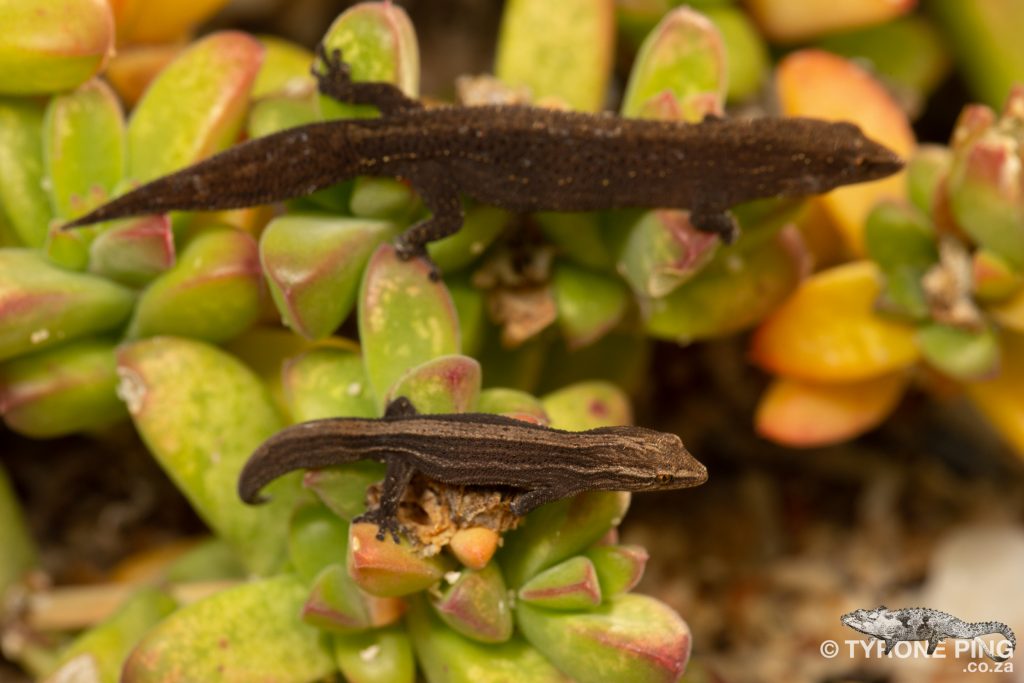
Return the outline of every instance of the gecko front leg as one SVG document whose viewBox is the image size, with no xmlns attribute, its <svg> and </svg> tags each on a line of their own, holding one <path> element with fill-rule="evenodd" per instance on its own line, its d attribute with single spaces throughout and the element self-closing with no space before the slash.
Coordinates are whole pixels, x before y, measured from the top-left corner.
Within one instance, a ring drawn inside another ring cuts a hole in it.
<svg viewBox="0 0 1024 683">
<path fill-rule="evenodd" d="M 359 105 L 370 105 L 378 108 L 384 117 L 410 110 L 422 109 L 423 105 L 418 101 L 407 96 L 394 84 L 383 82 L 356 82 L 352 80 L 350 66 L 342 60 L 341 50 L 335 49 L 329 53 L 323 43 L 317 45 L 316 53 L 326 70 L 320 71 L 315 64 L 311 68 L 312 75 L 316 78 L 320 92 L 343 103 Z"/>
<path fill-rule="evenodd" d="M 386 533 L 390 533 L 396 543 L 400 542 L 399 535 L 401 528 L 397 518 L 397 514 L 399 503 L 415 472 L 415 468 L 408 462 L 402 458 L 402 454 L 394 453 L 388 457 L 386 474 L 383 484 L 380 503 L 377 509 L 363 514 L 353 520 L 353 522 L 371 522 L 378 526 L 377 540 L 384 540 Z"/>
</svg>

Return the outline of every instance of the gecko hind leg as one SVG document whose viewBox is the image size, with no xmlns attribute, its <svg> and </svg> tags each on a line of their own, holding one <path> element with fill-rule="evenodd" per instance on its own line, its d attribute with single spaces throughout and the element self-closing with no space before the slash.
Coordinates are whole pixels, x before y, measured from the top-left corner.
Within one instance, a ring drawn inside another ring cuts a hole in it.
<svg viewBox="0 0 1024 683">
<path fill-rule="evenodd" d="M 395 240 L 397 255 L 404 261 L 418 256 L 424 258 L 430 266 L 430 279 L 436 281 L 440 279 L 440 273 L 427 254 L 426 245 L 430 242 L 455 234 L 463 225 L 464 215 L 457 188 L 445 174 L 444 169 L 430 163 L 423 163 L 417 170 L 417 176 L 408 178 L 417 191 L 426 207 L 432 215 L 410 227 Z"/>
<path fill-rule="evenodd" d="M 310 71 L 317 81 L 319 92 L 343 103 L 361 105 L 370 105 L 378 108 L 384 117 L 405 111 L 421 109 L 423 105 L 418 101 L 409 97 L 393 84 L 384 82 L 356 82 L 352 80 L 350 66 L 342 60 L 341 50 L 335 49 L 328 53 L 326 46 L 321 42 L 317 47 L 317 56 L 324 66 L 324 70 L 318 69 L 315 61 Z"/>
<path fill-rule="evenodd" d="M 727 211 L 718 211 L 702 209 L 693 209 L 690 213 L 690 222 L 694 227 L 703 232 L 708 232 L 718 235 L 723 243 L 728 244 L 735 242 L 741 232 L 739 226 L 733 215 Z"/>
</svg>

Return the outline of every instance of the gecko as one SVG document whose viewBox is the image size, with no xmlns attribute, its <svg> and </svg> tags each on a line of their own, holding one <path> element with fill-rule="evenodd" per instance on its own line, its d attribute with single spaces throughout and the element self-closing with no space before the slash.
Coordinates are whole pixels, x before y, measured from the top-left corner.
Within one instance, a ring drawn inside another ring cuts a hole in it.
<svg viewBox="0 0 1024 683">
<path fill-rule="evenodd" d="M 262 443 L 243 466 L 238 483 L 239 497 L 249 505 L 266 501 L 258 492 L 275 478 L 298 469 L 321 468 L 366 459 L 386 462 L 386 473 L 379 507 L 355 520 L 378 524 L 378 539 L 383 540 L 387 531 L 398 541 L 397 503 L 416 472 L 452 486 L 508 487 L 516 490 L 509 508 L 518 517 L 546 503 L 591 490 L 630 491 L 657 491 L 697 486 L 707 480 L 707 468 L 689 453 L 677 435 L 633 426 L 603 427 L 574 433 L 498 415 L 478 413 L 440 414 L 419 414 L 408 398 L 400 397 L 389 403 L 383 418 L 340 417 L 308 421 L 285 428 Z"/>
<path fill-rule="evenodd" d="M 328 53 L 321 42 L 312 70 L 320 92 L 343 103 L 375 106 L 380 118 L 331 120 L 299 126 L 245 142 L 195 164 L 137 187 L 63 226 L 68 229 L 117 218 L 179 210 L 220 210 L 272 203 L 301 196 L 357 176 L 393 177 L 409 182 L 431 214 L 396 238 L 396 252 L 403 259 L 426 255 L 425 244 L 457 232 L 464 221 L 460 195 L 512 211 L 587 211 L 624 208 L 688 208 L 691 222 L 697 229 L 718 234 L 726 243 L 734 240 L 740 230 L 729 208 L 757 198 L 806 196 L 825 192 L 839 186 L 882 178 L 900 170 L 904 163 L 894 152 L 865 136 L 855 124 L 804 118 L 726 118 L 709 116 L 699 123 L 650 120 L 515 105 L 426 107 L 388 82 L 354 82 L 339 50 Z"/>
<path fill-rule="evenodd" d="M 852 629 L 885 641 L 885 654 L 889 655 L 898 641 L 909 641 L 928 640 L 928 655 L 933 654 L 939 643 L 947 638 L 972 639 L 985 634 L 999 633 L 1009 641 L 1012 651 L 1016 645 L 1015 635 L 1007 625 L 1000 622 L 987 622 L 969 623 L 942 611 L 926 608 L 907 608 L 891 610 L 883 605 L 874 610 L 859 609 L 841 616 L 841 622 Z M 980 643 L 986 654 L 992 661 L 1001 662 L 1009 658 L 994 655 L 985 643 Z"/>
</svg>

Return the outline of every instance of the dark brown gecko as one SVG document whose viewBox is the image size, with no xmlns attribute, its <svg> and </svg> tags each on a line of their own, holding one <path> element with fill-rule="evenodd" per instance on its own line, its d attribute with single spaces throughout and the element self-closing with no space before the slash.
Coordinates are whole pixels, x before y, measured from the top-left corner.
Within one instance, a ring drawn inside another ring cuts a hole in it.
<svg viewBox="0 0 1024 683">
<path fill-rule="evenodd" d="M 384 418 L 332 418 L 301 423 L 282 430 L 260 445 L 243 467 L 237 488 L 243 501 L 251 504 L 263 501 L 258 492 L 272 480 L 293 470 L 325 467 L 367 459 L 387 462 L 380 507 L 359 519 L 377 523 L 381 540 L 388 530 L 397 541 L 398 524 L 396 513 L 404 490 L 416 471 L 447 485 L 462 486 L 510 487 L 518 490 L 510 506 L 512 514 L 523 515 L 542 504 L 590 490 L 635 491 L 665 490 L 697 486 L 707 480 L 707 469 L 688 452 L 677 435 L 636 427 L 608 427 L 579 432 L 567 432 L 497 415 L 475 413 L 418 415 L 409 400 L 401 397 L 391 403 Z"/>
<path fill-rule="evenodd" d="M 695 227 L 718 234 L 728 243 L 739 233 L 728 208 L 756 198 L 802 196 L 825 192 L 838 186 L 881 178 L 900 170 L 904 163 L 889 149 L 865 137 L 855 125 L 803 118 L 709 119 L 697 124 L 634 119 L 520 106 L 441 107 L 428 109 L 389 83 L 353 83 L 338 51 L 328 57 L 321 45 L 319 55 L 327 70 L 313 70 L 321 92 L 345 103 L 375 105 L 382 112 L 379 119 L 339 120 L 305 125 L 249 141 L 131 191 L 64 226 L 70 228 L 121 217 L 178 210 L 219 210 L 269 203 L 301 196 L 356 176 L 399 177 L 411 183 L 433 215 L 407 229 L 396 242 L 402 258 L 425 254 L 425 244 L 458 231 L 464 221 L 459 192 L 481 202 L 516 211 L 584 211 L 621 208 L 688 208 Z"/>
</svg>

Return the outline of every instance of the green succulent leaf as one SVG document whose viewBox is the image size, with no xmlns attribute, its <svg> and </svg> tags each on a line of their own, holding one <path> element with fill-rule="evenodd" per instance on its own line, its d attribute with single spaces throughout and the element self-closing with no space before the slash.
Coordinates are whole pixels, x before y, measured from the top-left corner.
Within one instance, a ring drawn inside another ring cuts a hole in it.
<svg viewBox="0 0 1024 683">
<path fill-rule="evenodd" d="M 748 14 L 741 9 L 726 2 L 722 6 L 698 7 L 696 3 L 690 3 L 709 18 L 718 30 L 725 48 L 726 65 L 727 101 L 732 102 L 740 102 L 756 96 L 763 85 L 771 65 L 770 54 L 763 38 Z"/>
<path fill-rule="evenodd" d="M 202 342 L 170 337 L 160 337 L 123 345 L 118 354 L 118 372 L 122 379 L 120 390 L 138 431 L 155 457 L 210 527 L 233 546 L 252 573 L 267 573 L 283 563 L 288 518 L 297 490 L 297 475 L 286 476 L 267 487 L 272 501 L 262 506 L 247 506 L 237 497 L 237 479 L 245 462 L 259 444 L 284 426 L 265 387 L 251 371 L 232 356 Z"/>
<path fill-rule="evenodd" d="M 628 508 L 630 497 L 628 493 L 593 491 L 543 506 L 528 515 L 523 525 L 507 535 L 499 557 L 506 580 L 511 587 L 518 588 L 540 572 L 579 553 L 602 537 L 623 518 Z"/>
<path fill-rule="evenodd" d="M 721 36 L 715 25 L 704 16 L 686 6 L 668 13 L 644 41 L 634 62 L 620 112 L 627 117 L 660 118 L 698 122 L 707 114 L 720 114 L 727 89 L 727 75 L 725 54 Z"/>
<path fill-rule="evenodd" d="M 537 212 L 532 215 L 532 219 L 539 225 L 546 239 L 558 248 L 559 254 L 578 265 L 599 270 L 604 270 L 611 266 L 614 259 L 606 238 L 602 214 L 590 212 Z"/>
<path fill-rule="evenodd" d="M 51 99 L 46 111 L 42 137 L 46 170 L 50 183 L 50 191 L 55 215 L 64 219 L 75 218 L 94 208 L 109 197 L 123 177 L 125 161 L 125 126 L 123 113 L 120 103 L 112 89 L 102 80 L 92 80 L 71 93 L 59 95 Z"/>
<path fill-rule="evenodd" d="M 935 323 L 922 327 L 916 334 L 916 339 L 922 354 L 929 363 L 948 375 L 960 380 L 975 380 L 988 378 L 996 374 L 999 368 L 1000 354 L 998 337 L 994 328 L 988 327 L 978 331 L 961 329 L 952 326 Z"/>
<path fill-rule="evenodd" d="M 357 82 L 368 81 L 395 83 L 407 96 L 416 97 L 419 91 L 419 52 L 415 31 L 406 13 L 401 7 L 388 3 L 363 2 L 351 7 L 340 15 L 327 30 L 321 42 L 329 50 L 340 49 L 344 60 L 350 67 L 352 79 Z M 323 119 L 362 118 L 374 116 L 374 107 L 344 104 L 322 94 L 318 100 Z"/>
<path fill-rule="evenodd" d="M 512 609 L 505 583 L 500 570 L 494 562 L 479 570 L 463 569 L 457 577 L 432 604 L 436 612 L 445 624 L 467 638 L 486 643 L 501 643 L 510 640 L 513 630 Z"/>
<path fill-rule="evenodd" d="M 743 243 L 720 249 L 714 260 L 695 277 L 665 297 L 642 302 L 646 329 L 651 336 L 684 344 L 698 340 L 728 335 L 754 325 L 775 308 L 797 287 L 808 265 L 806 249 L 795 228 L 788 227 L 755 246 Z"/>
<path fill-rule="evenodd" d="M 304 683 L 325 677 L 337 669 L 333 657 L 320 631 L 302 622 L 299 617 L 301 607 L 306 597 L 306 587 L 293 575 L 283 575 L 232 588 L 180 609 L 147 633 L 125 661 L 122 680 L 126 683 L 168 683 L 172 681 L 220 681 L 224 683 L 248 683 L 255 680 L 272 680 L 279 683 Z"/>
<path fill-rule="evenodd" d="M 446 626 L 433 612 L 423 597 L 414 597 L 410 602 L 407 623 L 418 660 L 428 683 L 504 683 L 511 680 L 521 680 L 533 683 L 569 683 L 570 679 L 556 669 L 536 650 L 517 636 L 501 644 L 480 643 L 459 634 Z"/>
<path fill-rule="evenodd" d="M 363 365 L 362 357 L 356 352 L 339 348 L 316 348 L 296 356 L 285 363 L 283 370 L 283 382 L 285 401 L 294 421 L 300 422 L 331 417 L 375 417 L 377 413 Z"/>
<path fill-rule="evenodd" d="M 550 98 L 566 102 L 571 108 L 585 111 L 597 111 L 603 104 L 611 70 L 614 45 L 614 4 L 612 0 L 564 0 L 555 4 L 539 0 L 511 0 L 505 4 L 497 48 L 495 72 L 499 79 L 512 86 L 527 86 L 532 93 L 534 102 Z"/>
<path fill-rule="evenodd" d="M 543 397 L 541 402 L 554 428 L 572 431 L 581 431 L 599 427 L 632 424 L 632 411 L 628 398 L 623 391 L 613 384 L 601 381 L 588 381 L 571 385 L 555 391 Z"/>
<path fill-rule="evenodd" d="M 310 72 L 314 54 L 302 46 L 279 37 L 268 35 L 262 35 L 257 37 L 265 49 L 263 61 L 252 87 L 251 95 L 253 99 L 261 99 L 276 95 L 288 95 L 311 92 L 315 89 L 316 84 Z"/>
<path fill-rule="evenodd" d="M 424 557 L 404 539 L 396 544 L 389 535 L 382 539 L 377 539 L 378 527 L 372 523 L 351 524 L 348 548 L 348 572 L 363 590 L 372 595 L 382 597 L 396 597 L 418 592 L 438 582 L 446 570 L 447 562 L 440 556 Z"/>
<path fill-rule="evenodd" d="M 311 502 L 299 505 L 292 514 L 288 535 L 289 558 L 297 574 L 303 581 L 310 582 L 327 567 L 344 562 L 347 552 L 348 526 L 346 522 L 320 503 Z"/>
<path fill-rule="evenodd" d="M 102 428 L 127 417 L 125 406 L 116 396 L 117 376 L 113 341 L 91 339 L 75 341 L 50 349 L 12 359 L 0 364 L 0 409 L 5 423 L 12 431 L 35 438 L 52 438 L 81 431 Z"/>
<path fill-rule="evenodd" d="M 517 603 L 516 614 L 517 623 L 528 641 L 560 669 L 580 683 L 669 683 L 677 681 L 684 672 L 691 650 L 691 634 L 685 622 L 667 606 L 647 596 L 627 594 L 618 596 L 589 612 L 561 612 L 543 609 L 521 601 Z"/>
<path fill-rule="evenodd" d="M 342 519 L 351 521 L 366 510 L 366 492 L 369 486 L 384 480 L 386 469 L 382 463 L 371 461 L 360 461 L 307 472 L 303 481 L 305 487 L 313 491 L 324 504 Z"/>
<path fill-rule="evenodd" d="M 575 556 L 539 573 L 526 582 L 517 592 L 518 600 L 548 609 L 576 611 L 589 609 L 601 604 L 602 594 L 598 576 L 594 565 L 590 559 L 584 556 Z"/>
<path fill-rule="evenodd" d="M 598 545 L 587 550 L 586 555 L 592 562 L 595 568 L 601 589 L 601 593 L 606 599 L 629 591 L 637 585 L 642 577 L 649 555 L 644 547 L 632 545 Z"/>
<path fill-rule="evenodd" d="M 552 281 L 553 291 L 558 313 L 558 322 L 568 345 L 572 349 L 592 344 L 619 323 L 625 313 L 628 303 L 627 290 L 618 279 L 567 264 L 561 264 L 556 267 Z"/>
<path fill-rule="evenodd" d="M 454 234 L 427 245 L 428 254 L 440 270 L 447 275 L 459 271 L 474 262 L 506 228 L 512 217 L 507 211 L 494 207 L 480 205 L 467 210 L 462 228 Z"/>
<path fill-rule="evenodd" d="M 386 398 L 395 382 L 410 369 L 440 356 L 460 353 L 458 322 L 453 302 L 442 282 L 431 282 L 429 265 L 419 259 L 404 261 L 399 259 L 392 246 L 385 244 L 377 248 L 366 269 L 359 298 L 358 321 L 366 372 L 374 391 L 380 412 L 384 409 Z"/>
<path fill-rule="evenodd" d="M 101 278 L 67 271 L 52 266 L 37 252 L 20 249 L 2 249 L 0 253 L 0 360 L 10 358 L 30 351 L 49 347 L 64 341 L 109 330 L 121 325 L 131 312 L 135 299 L 132 291 Z"/>
<path fill-rule="evenodd" d="M 112 616 L 86 631 L 61 652 L 58 669 L 52 675 L 51 680 L 64 680 L 64 676 L 74 680 L 88 671 L 88 680 L 98 683 L 118 683 L 121 679 L 121 668 L 126 656 L 146 632 L 178 608 L 177 602 L 169 595 L 156 588 L 142 588 L 122 605 Z"/>
<path fill-rule="evenodd" d="M 36 564 L 36 550 L 16 496 L 4 470 L 0 467 L 0 547 L 4 547 L 4 553 L 0 555 L 0 599 L 4 596 L 7 590 Z"/>
<path fill-rule="evenodd" d="M 32 101 L 0 97 L 0 206 L 21 243 L 30 247 L 40 247 L 45 243 L 52 214 L 49 198 L 44 190 L 45 167 L 42 150 L 42 126 L 44 111 Z"/>
<path fill-rule="evenodd" d="M 548 425 L 549 419 L 540 400 L 528 393 L 519 390 L 496 387 L 483 390 L 480 394 L 477 407 L 480 412 L 504 415 Z"/>
<path fill-rule="evenodd" d="M 355 302 L 361 275 L 371 254 L 377 246 L 395 234 L 396 226 L 385 221 L 309 215 L 286 215 L 272 221 L 263 232 L 259 246 L 260 258 L 275 303 L 285 324 L 306 338 L 317 339 L 329 336 L 348 316 Z"/>
<path fill-rule="evenodd" d="M 481 379 L 481 370 L 479 362 L 467 356 L 459 355 L 450 355 L 433 359 L 411 369 L 395 382 L 387 398 L 388 402 L 399 397 L 407 397 L 420 413 L 450 413 L 471 412 L 476 405 L 480 391 Z"/>
<path fill-rule="evenodd" d="M 224 149 L 236 140 L 243 125 L 250 93 L 263 59 L 263 47 L 255 38 L 238 31 L 224 31 L 209 35 L 191 45 L 157 76 L 133 111 L 128 126 L 128 177 L 139 182 L 145 182 L 177 170 Z"/>
<path fill-rule="evenodd" d="M 619 272 L 640 297 L 661 298 L 695 276 L 714 256 L 720 242 L 714 234 L 702 232 L 692 226 L 687 213 L 673 210 L 657 210 L 643 213 L 638 221 L 631 226 L 620 254 L 617 266 Z"/>
<path fill-rule="evenodd" d="M 109 3 L 96 0 L 9 0 L 0 4 L 0 26 L 4 26 L 0 44 L 0 94 L 31 95 L 69 90 L 84 82 L 100 71 L 114 49 L 114 25 Z"/>
<path fill-rule="evenodd" d="M 141 295 L 127 333 L 130 339 L 160 335 L 178 335 L 216 343 L 226 341 L 242 333 L 256 321 L 262 309 L 262 279 L 257 246 L 249 234 L 232 229 L 211 229 L 193 238 L 185 247 L 173 268 L 156 278 Z"/>
<path fill-rule="evenodd" d="M 335 659 L 345 679 L 351 683 L 413 683 L 416 679 L 416 665 L 411 640 L 407 630 L 399 625 L 356 634 L 334 636 L 333 647 Z"/>
<path fill-rule="evenodd" d="M 344 564 L 334 564 L 324 568 L 312 581 L 309 597 L 303 607 L 302 614 L 303 621 L 318 628 L 336 633 L 345 634 L 363 631 L 371 627 L 370 617 L 362 593 L 349 575 Z"/>
<path fill-rule="evenodd" d="M 96 236 L 89 247 L 88 266 L 90 272 L 130 286 L 143 286 L 172 267 L 176 259 L 174 240 L 170 220 L 164 214 L 125 220 L 105 229 Z"/>
</svg>

